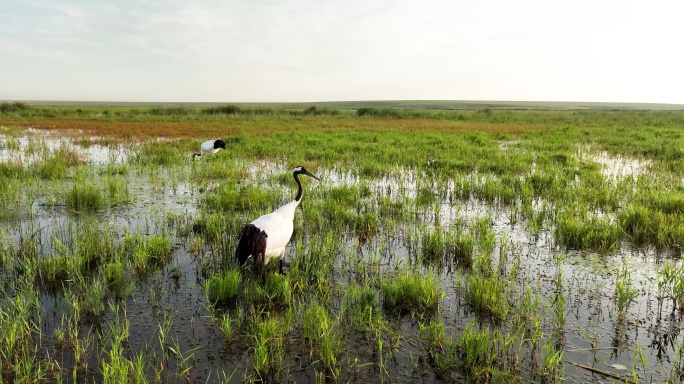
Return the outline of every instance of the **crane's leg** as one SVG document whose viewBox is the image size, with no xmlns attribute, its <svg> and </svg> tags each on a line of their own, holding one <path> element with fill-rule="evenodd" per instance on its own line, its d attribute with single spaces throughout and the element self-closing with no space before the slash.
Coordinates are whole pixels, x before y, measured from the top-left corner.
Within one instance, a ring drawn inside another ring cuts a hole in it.
<svg viewBox="0 0 684 384">
<path fill-rule="evenodd" d="M 262 285 L 265 285 L 266 273 L 266 267 L 265 254 L 262 254 L 262 261 L 260 264 L 260 272 Z"/>
<path fill-rule="evenodd" d="M 279 264 L 280 274 L 283 275 L 284 275 L 283 267 L 284 263 L 285 253 L 284 249 L 281 255 L 280 254 Z"/>
</svg>

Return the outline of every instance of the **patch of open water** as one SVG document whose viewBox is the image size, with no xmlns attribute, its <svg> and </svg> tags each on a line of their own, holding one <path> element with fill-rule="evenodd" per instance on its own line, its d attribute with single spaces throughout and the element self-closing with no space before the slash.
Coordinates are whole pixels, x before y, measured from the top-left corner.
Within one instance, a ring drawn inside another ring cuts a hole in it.
<svg viewBox="0 0 684 384">
<path fill-rule="evenodd" d="M 99 144 L 100 138 L 95 136 L 91 137 L 81 137 L 63 136 L 57 133 L 52 134 L 48 132 L 29 128 L 24 131 L 24 135 L 16 137 L 0 134 L 0 162 L 18 163 L 27 166 L 32 165 L 59 150 L 74 151 L 80 159 L 86 162 L 98 165 L 111 163 L 120 164 L 127 161 L 131 150 L 131 145 L 115 144 Z"/>
<path fill-rule="evenodd" d="M 636 181 L 639 176 L 644 175 L 650 172 L 649 168 L 652 163 L 650 160 L 641 158 L 634 158 L 619 156 L 614 156 L 605 151 L 595 151 L 588 147 L 579 147 L 576 156 L 581 161 L 589 161 L 598 163 L 604 176 L 611 181 L 615 181 L 620 178 L 624 178 L 629 177 Z"/>
</svg>

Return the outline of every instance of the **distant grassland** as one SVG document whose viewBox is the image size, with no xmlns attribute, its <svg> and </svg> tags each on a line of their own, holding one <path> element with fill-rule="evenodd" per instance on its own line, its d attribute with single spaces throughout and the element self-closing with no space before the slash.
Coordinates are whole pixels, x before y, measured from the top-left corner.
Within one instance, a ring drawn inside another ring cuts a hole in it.
<svg viewBox="0 0 684 384">
<path fill-rule="evenodd" d="M 490 109 L 581 110 L 684 110 L 684 104 L 639 103 L 598 102 L 546 101 L 500 101 L 478 100 L 379 100 L 375 101 L 341 101 L 284 103 L 272 102 L 250 103 L 229 103 L 242 108 L 263 108 L 306 109 L 312 106 L 334 109 L 383 108 L 398 109 L 439 109 L 437 110 Z M 129 107 L 135 106 L 140 107 L 208 107 L 225 105 L 227 103 L 195 102 L 167 102 L 104 102 L 64 101 L 32 101 L 28 104 L 40 106 L 105 106 L 114 107 L 118 106 Z"/>
<path fill-rule="evenodd" d="M 476 109 L 451 110 L 441 109 L 404 109 L 366 106 L 355 109 L 337 109 L 332 107 L 308 105 L 304 108 L 253 107 L 240 105 L 201 106 L 197 105 L 167 106 L 84 105 L 80 106 L 34 105 L 21 102 L 2 102 L 0 106 L 0 124 L 7 126 L 30 127 L 52 130 L 79 131 L 95 135 L 142 140 L 156 137 L 181 138 L 225 137 L 241 134 L 266 134 L 277 132 L 344 130 L 360 129 L 378 131 L 419 131 L 423 132 L 476 131 L 492 134 L 518 134 L 531 131 L 578 128 L 584 129 L 603 128 L 681 128 L 684 124 L 684 111 L 542 110 Z"/>
</svg>

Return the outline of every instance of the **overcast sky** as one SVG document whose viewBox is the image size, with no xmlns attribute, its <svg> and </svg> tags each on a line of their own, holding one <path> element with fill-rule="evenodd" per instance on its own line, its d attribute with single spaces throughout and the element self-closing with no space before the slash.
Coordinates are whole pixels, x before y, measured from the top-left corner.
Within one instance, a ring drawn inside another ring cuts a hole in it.
<svg viewBox="0 0 684 384">
<path fill-rule="evenodd" d="M 19 100 L 168 101 L 222 102 L 380 100 L 498 100 L 684 103 L 684 1 L 520 1 L 289 0 L 193 1 L 181 0 L 54 1 L 42 0 L 1 0 L 0 5 L 0 99 Z"/>
</svg>

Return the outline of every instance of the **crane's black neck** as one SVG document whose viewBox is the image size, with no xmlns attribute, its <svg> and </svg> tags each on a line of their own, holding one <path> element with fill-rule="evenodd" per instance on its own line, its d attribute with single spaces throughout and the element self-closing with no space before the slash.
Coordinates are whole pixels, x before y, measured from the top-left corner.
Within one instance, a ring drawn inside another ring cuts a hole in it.
<svg viewBox="0 0 684 384">
<path fill-rule="evenodd" d="M 298 186 L 298 192 L 295 198 L 296 201 L 300 202 L 303 196 L 303 189 L 300 181 L 298 177 L 299 175 L 298 173 L 294 173 L 293 176 Z"/>
</svg>

